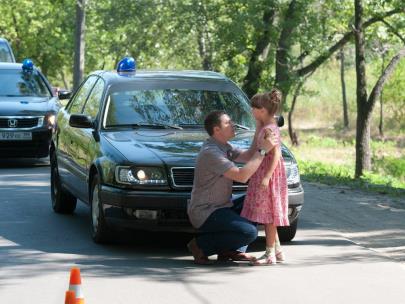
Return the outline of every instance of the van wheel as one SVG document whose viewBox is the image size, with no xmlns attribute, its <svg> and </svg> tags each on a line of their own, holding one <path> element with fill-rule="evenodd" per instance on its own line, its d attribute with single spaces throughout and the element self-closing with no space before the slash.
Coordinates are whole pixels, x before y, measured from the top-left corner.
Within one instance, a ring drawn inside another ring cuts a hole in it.
<svg viewBox="0 0 405 304">
<path fill-rule="evenodd" d="M 76 207 L 77 203 L 77 199 L 71 194 L 62 188 L 59 175 L 56 156 L 54 152 L 51 157 L 50 165 L 51 171 L 51 200 L 53 209 L 56 213 L 69 214 L 73 213 Z"/>
<path fill-rule="evenodd" d="M 295 237 L 297 229 L 298 218 L 289 224 L 291 225 L 289 226 L 282 226 L 277 228 L 280 241 L 281 242 L 288 242 L 292 240 Z"/>
<path fill-rule="evenodd" d="M 94 242 L 99 243 L 107 243 L 111 238 L 111 233 L 105 219 L 103 211 L 102 204 L 100 200 L 99 192 L 100 186 L 98 175 L 95 175 L 92 180 L 91 195 L 90 199 L 91 205 L 91 212 L 92 234 L 92 238 Z"/>
</svg>

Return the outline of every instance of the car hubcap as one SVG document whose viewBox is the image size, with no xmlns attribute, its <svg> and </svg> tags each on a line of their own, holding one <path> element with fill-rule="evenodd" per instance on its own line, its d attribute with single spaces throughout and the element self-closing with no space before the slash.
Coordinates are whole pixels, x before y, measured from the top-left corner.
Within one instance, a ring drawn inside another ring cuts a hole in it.
<svg viewBox="0 0 405 304">
<path fill-rule="evenodd" d="M 93 192 L 92 201 L 92 218 L 93 228 L 94 232 L 97 232 L 98 228 L 98 223 L 100 211 L 99 207 L 98 190 L 98 189 L 97 185 L 96 185 Z"/>
</svg>

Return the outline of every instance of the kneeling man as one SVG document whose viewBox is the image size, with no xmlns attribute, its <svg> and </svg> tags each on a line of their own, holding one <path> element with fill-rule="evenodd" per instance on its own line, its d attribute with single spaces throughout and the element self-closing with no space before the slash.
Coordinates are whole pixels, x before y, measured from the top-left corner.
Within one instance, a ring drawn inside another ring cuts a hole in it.
<svg viewBox="0 0 405 304">
<path fill-rule="evenodd" d="M 250 260 L 254 258 L 245 253 L 248 245 L 257 238 L 257 226 L 239 215 L 231 201 L 233 181 L 245 183 L 252 176 L 259 166 L 265 155 L 275 144 L 272 134 L 267 134 L 264 141 L 257 145 L 257 134 L 261 126 L 257 126 L 256 134 L 251 146 L 248 150 L 240 150 L 227 142 L 235 136 L 235 130 L 231 118 L 223 111 L 214 111 L 207 115 L 204 122 L 204 126 L 210 137 L 203 145 L 197 158 L 194 176 L 194 182 L 188 209 L 189 218 L 193 226 L 198 229 L 199 235 L 190 241 L 187 246 L 194 258 L 194 262 L 198 264 L 211 264 L 208 256 L 218 254 L 218 260 Z M 246 163 L 244 167 L 238 168 L 234 162 Z"/>
</svg>

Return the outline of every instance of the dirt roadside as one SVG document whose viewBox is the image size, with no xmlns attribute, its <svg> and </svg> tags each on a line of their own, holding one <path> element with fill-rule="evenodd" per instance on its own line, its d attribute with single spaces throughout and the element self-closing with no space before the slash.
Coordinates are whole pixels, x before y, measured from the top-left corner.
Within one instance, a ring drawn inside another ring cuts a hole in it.
<svg viewBox="0 0 405 304">
<path fill-rule="evenodd" d="M 312 225 L 318 225 L 336 231 L 349 240 L 361 246 L 371 249 L 397 261 L 405 263 L 405 197 L 393 198 L 388 196 L 360 190 L 354 190 L 344 186 L 331 186 L 315 183 L 304 183 L 305 197 L 305 202 L 300 221 L 303 226 Z"/>
</svg>

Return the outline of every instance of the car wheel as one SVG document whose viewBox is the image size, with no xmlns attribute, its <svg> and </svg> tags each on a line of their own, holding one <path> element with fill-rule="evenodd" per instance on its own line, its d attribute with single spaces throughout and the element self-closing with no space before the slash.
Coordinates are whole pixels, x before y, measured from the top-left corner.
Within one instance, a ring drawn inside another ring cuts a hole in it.
<svg viewBox="0 0 405 304">
<path fill-rule="evenodd" d="M 105 220 L 101 201 L 100 200 L 99 192 L 100 186 L 99 179 L 97 175 L 95 175 L 92 182 L 90 202 L 91 202 L 91 213 L 92 233 L 92 237 L 95 243 L 105 243 L 109 241 L 111 237 L 111 233 L 107 224 Z"/>
<path fill-rule="evenodd" d="M 281 242 L 288 242 L 292 240 L 295 237 L 297 228 L 298 218 L 297 219 L 290 223 L 290 226 L 280 227 L 278 227 L 278 232 L 279 238 Z"/>
<path fill-rule="evenodd" d="M 51 169 L 51 200 L 53 209 L 56 213 L 69 214 L 73 213 L 76 207 L 77 201 L 76 197 L 75 197 L 64 189 L 62 188 L 59 175 L 56 156 L 54 152 L 51 157 L 50 165 Z"/>
</svg>

